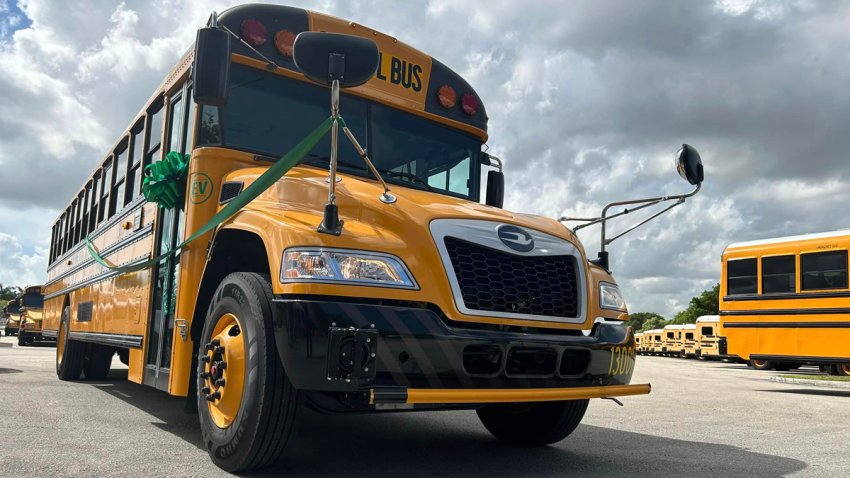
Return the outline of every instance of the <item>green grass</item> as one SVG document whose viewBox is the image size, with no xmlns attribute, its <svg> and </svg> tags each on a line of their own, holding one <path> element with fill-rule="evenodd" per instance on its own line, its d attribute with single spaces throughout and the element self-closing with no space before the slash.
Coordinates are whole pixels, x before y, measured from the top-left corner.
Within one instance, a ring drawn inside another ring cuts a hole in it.
<svg viewBox="0 0 850 478">
<path fill-rule="evenodd" d="M 814 380 L 827 381 L 850 382 L 850 376 L 842 376 L 820 375 L 779 375 L 784 378 Z"/>
</svg>

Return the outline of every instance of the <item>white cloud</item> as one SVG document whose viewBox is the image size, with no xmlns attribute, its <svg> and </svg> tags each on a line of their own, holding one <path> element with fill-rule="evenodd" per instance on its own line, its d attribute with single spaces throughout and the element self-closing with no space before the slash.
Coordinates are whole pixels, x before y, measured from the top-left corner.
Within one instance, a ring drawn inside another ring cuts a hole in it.
<svg viewBox="0 0 850 478">
<path fill-rule="evenodd" d="M 732 241 L 830 229 L 849 224 L 850 212 L 836 206 L 824 215 L 824 204 L 847 204 L 850 193 L 850 136 L 845 133 L 850 120 L 849 5 L 837 2 L 722 0 L 714 2 L 570 2 L 568 7 L 560 0 L 509 1 L 505 0 L 351 1 L 288 1 L 377 28 L 431 54 L 466 77 L 480 94 L 490 116 L 490 151 L 505 160 L 508 208 L 546 215 L 595 216 L 608 201 L 688 190 L 672 169 L 673 154 L 683 141 L 698 147 L 705 161 L 707 183 L 699 196 L 611 245 L 612 264 L 633 310 L 653 310 L 669 316 L 688 303 L 689 298 L 719 280 L 719 254 Z M 19 279 L 0 277 L 17 283 L 43 276 L 46 240 L 51 222 L 191 42 L 211 10 L 224 10 L 231 2 L 71 0 L 21 0 L 18 5 L 32 24 L 10 17 L 8 0 L 0 0 L 0 166 L 0 218 L 0 242 L 18 253 Z M 598 229 L 589 228 L 580 234 L 591 257 L 598 248 Z M 611 226 L 614 232 L 646 216 L 649 211 L 632 214 Z"/>
</svg>

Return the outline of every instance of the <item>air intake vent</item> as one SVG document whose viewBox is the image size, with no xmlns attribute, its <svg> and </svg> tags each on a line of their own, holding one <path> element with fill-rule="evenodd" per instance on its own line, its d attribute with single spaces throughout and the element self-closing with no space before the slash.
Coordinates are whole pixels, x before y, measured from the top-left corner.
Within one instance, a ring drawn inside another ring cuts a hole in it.
<svg viewBox="0 0 850 478">
<path fill-rule="evenodd" d="M 227 182 L 223 182 L 221 192 L 219 203 L 224 204 L 230 201 L 238 195 L 242 191 L 243 187 L 243 182 L 239 181 L 231 181 Z"/>
</svg>

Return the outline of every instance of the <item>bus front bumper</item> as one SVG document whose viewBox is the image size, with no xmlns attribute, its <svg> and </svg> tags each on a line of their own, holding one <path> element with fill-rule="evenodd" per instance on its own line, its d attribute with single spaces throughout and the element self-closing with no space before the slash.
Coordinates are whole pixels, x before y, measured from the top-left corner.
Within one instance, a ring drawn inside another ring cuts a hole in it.
<svg viewBox="0 0 850 478">
<path fill-rule="evenodd" d="M 359 393 L 371 404 L 460 404 L 529 402 L 605 398 L 649 393 L 650 385 L 630 385 L 635 359 L 634 336 L 630 326 L 597 322 L 589 335 L 541 331 L 530 333 L 458 326 L 444 318 L 434 308 L 393 306 L 277 296 L 275 316 L 277 348 L 288 377 L 296 388 L 313 391 Z"/>
</svg>

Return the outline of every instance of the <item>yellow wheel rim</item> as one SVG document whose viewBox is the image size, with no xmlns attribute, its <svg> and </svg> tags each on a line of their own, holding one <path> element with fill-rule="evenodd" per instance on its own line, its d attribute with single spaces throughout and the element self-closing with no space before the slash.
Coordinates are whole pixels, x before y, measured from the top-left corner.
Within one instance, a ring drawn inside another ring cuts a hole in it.
<svg viewBox="0 0 850 478">
<path fill-rule="evenodd" d="M 844 365 L 839 365 L 839 369 L 843 372 L 843 375 L 850 375 L 850 364 L 842 364 Z"/>
<path fill-rule="evenodd" d="M 227 313 L 218 318 L 212 332 L 212 337 L 209 343 L 203 345 L 206 354 L 202 356 L 204 367 L 202 375 L 204 382 L 201 393 L 207 401 L 210 414 L 215 425 L 222 429 L 227 428 L 233 423 L 241 407 L 246 367 L 245 362 L 245 348 L 241 325 L 238 318 L 234 314 Z"/>
<path fill-rule="evenodd" d="M 56 360 L 58 365 L 61 365 L 64 350 L 65 346 L 65 329 L 64 325 L 60 325 L 58 333 L 56 352 Z"/>
<path fill-rule="evenodd" d="M 753 360 L 753 364 L 760 367 L 765 365 L 767 361 L 763 360 Z"/>
</svg>

